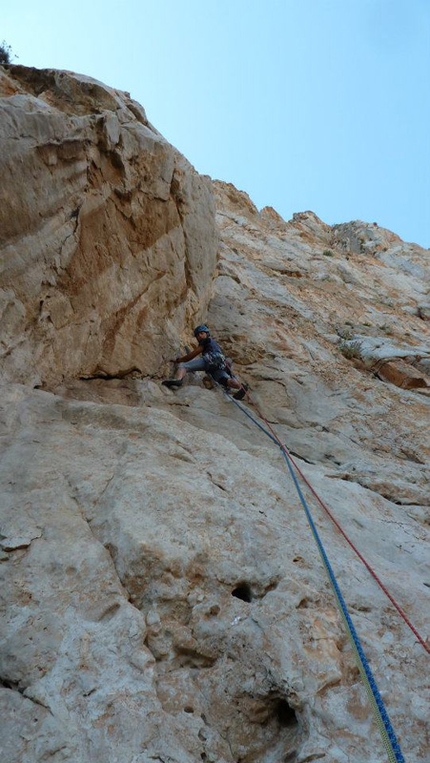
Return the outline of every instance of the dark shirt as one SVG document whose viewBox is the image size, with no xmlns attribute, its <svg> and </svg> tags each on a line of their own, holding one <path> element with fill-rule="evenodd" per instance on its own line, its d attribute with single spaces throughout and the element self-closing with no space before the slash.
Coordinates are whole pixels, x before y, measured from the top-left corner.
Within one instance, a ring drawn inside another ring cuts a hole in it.
<svg viewBox="0 0 430 763">
<path fill-rule="evenodd" d="M 202 353 L 203 357 L 209 354 L 213 355 L 218 354 L 222 354 L 222 350 L 216 341 L 211 337 L 207 337 L 199 341 L 199 345 L 204 347 Z"/>
</svg>

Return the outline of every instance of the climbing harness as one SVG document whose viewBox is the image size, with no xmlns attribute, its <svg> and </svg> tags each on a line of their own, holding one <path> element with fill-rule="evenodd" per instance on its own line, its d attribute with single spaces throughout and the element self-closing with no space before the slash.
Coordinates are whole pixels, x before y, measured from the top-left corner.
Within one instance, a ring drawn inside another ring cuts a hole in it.
<svg viewBox="0 0 430 763">
<path fill-rule="evenodd" d="M 317 495 L 296 464 L 288 450 L 247 392 L 246 396 L 254 406 L 259 416 L 267 426 L 264 426 L 251 414 L 243 404 L 231 397 L 223 390 L 232 402 L 261 430 L 279 447 L 286 463 L 305 513 L 335 596 L 346 630 L 355 654 L 359 670 L 367 692 L 390 763 L 406 763 L 379 690 L 343 597 L 330 562 L 294 470 L 295 468 L 346 540 L 361 560 L 401 615 L 425 649 L 429 652 L 428 647 L 409 620 L 401 608 L 390 594 L 361 554 L 350 540 L 330 511 Z"/>
<path fill-rule="evenodd" d="M 225 357 L 222 352 L 211 352 L 203 354 L 203 359 L 205 363 L 205 368 L 208 373 L 219 370 L 225 368 Z"/>
</svg>

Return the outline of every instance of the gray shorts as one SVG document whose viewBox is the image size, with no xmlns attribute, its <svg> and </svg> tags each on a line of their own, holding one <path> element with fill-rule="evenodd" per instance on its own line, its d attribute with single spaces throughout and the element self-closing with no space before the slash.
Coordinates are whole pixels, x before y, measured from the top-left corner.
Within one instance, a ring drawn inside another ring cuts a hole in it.
<svg viewBox="0 0 430 763">
<path fill-rule="evenodd" d="M 205 362 L 203 357 L 197 357 L 185 363 L 179 364 L 179 368 L 184 368 L 187 372 L 206 371 Z"/>
<path fill-rule="evenodd" d="M 231 377 L 224 368 L 217 369 L 211 372 L 207 371 L 206 366 L 205 360 L 201 357 L 197 357 L 189 361 L 179 364 L 179 368 L 183 368 L 188 372 L 204 371 L 210 375 L 217 382 L 222 384 L 226 387 L 227 380 Z"/>
</svg>

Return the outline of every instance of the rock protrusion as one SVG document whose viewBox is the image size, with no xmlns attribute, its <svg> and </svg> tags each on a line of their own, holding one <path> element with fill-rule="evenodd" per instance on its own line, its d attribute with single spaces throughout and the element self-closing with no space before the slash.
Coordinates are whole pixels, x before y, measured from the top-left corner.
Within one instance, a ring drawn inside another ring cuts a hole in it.
<svg viewBox="0 0 430 763">
<path fill-rule="evenodd" d="M 59 383 L 63 378 L 104 373 L 115 376 L 134 365 L 146 375 L 155 374 L 169 355 L 176 354 L 178 339 L 208 304 L 217 246 L 210 179 L 198 175 L 191 166 L 148 122 L 143 109 L 127 95 L 82 75 L 10 65 L 0 78 L 1 142 L 6 150 L 1 151 L 0 169 L 5 190 L 0 210 L 1 247 L 4 264 L 0 282 L 3 370 L 6 379 L 37 385 Z"/>
</svg>

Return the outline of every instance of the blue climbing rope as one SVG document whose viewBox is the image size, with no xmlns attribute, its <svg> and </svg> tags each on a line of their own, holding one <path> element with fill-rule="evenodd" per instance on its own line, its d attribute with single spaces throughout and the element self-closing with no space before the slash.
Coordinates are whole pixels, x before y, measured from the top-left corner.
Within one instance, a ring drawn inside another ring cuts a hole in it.
<svg viewBox="0 0 430 763">
<path fill-rule="evenodd" d="M 293 468 L 288 451 L 278 437 L 260 424 L 257 420 L 246 408 L 243 404 L 228 396 L 241 411 L 280 448 L 295 486 L 321 557 L 335 595 L 336 600 L 357 660 L 358 667 L 367 691 L 369 698 L 390 763 L 406 763 L 379 690 L 348 610 L 331 565 L 315 524 L 312 515 Z"/>
</svg>

